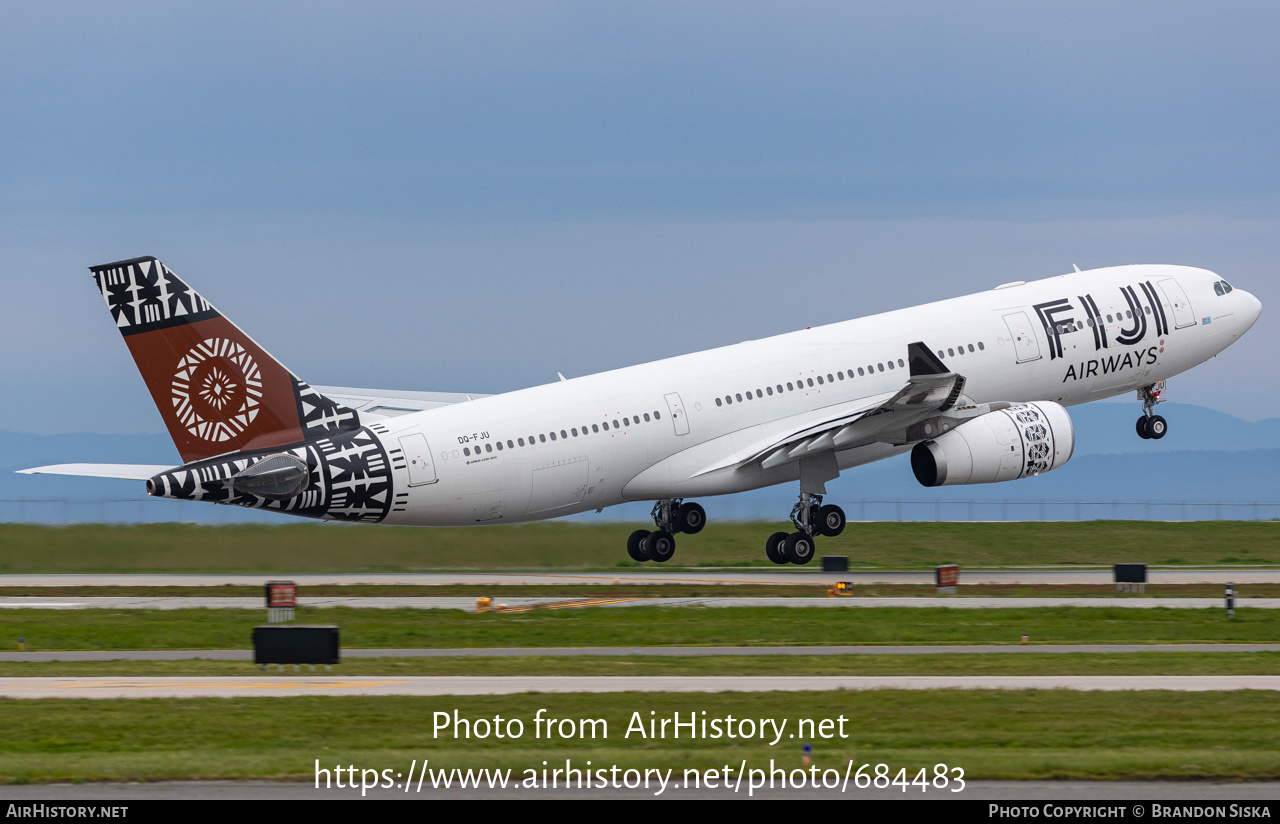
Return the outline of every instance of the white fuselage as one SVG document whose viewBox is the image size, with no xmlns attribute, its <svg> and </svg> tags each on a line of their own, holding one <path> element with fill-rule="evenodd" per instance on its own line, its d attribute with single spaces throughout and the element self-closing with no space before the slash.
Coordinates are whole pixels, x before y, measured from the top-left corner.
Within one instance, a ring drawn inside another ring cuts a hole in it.
<svg viewBox="0 0 1280 824">
<path fill-rule="evenodd" d="M 389 453 L 414 453 L 415 464 L 396 461 L 396 500 L 384 523 L 412 525 L 468 525 L 545 519 L 632 501 L 726 494 L 799 479 L 796 462 L 767 469 L 739 463 L 785 435 L 819 423 L 874 396 L 893 394 L 907 382 L 907 346 L 921 340 L 954 372 L 966 377 L 965 397 L 974 403 L 1048 400 L 1067 406 L 1117 395 L 1171 377 L 1213 357 L 1239 338 L 1259 316 L 1260 303 L 1243 289 L 1216 295 L 1218 276 L 1204 269 L 1146 264 L 1079 272 L 507 393 L 378 421 L 374 428 Z M 910 446 L 874 443 L 836 451 L 839 468 L 845 469 L 899 453 Z M 1145 318 L 1135 320 L 1123 287 L 1131 287 Z"/>
</svg>

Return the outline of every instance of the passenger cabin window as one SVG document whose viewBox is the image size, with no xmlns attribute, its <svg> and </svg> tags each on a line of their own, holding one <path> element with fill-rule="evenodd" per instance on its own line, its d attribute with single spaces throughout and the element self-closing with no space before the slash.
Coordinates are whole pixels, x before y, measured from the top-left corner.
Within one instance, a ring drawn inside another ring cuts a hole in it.
<svg viewBox="0 0 1280 824">
<path fill-rule="evenodd" d="M 547 442 L 546 441 L 546 437 L 544 433 L 543 435 L 539 435 L 539 441 L 543 443 Z"/>
<path fill-rule="evenodd" d="M 615 419 L 612 421 L 612 425 L 615 430 L 620 428 L 619 420 Z"/>
<path fill-rule="evenodd" d="M 985 348 L 983 342 L 980 341 L 978 344 L 978 349 L 980 350 L 984 350 Z"/>
</svg>

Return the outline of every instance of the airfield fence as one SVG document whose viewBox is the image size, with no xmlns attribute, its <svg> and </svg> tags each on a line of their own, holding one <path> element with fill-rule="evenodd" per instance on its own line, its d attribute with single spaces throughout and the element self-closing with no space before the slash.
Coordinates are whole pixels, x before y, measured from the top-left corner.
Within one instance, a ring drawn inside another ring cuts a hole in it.
<svg viewBox="0 0 1280 824">
<path fill-rule="evenodd" d="M 1233 520 L 1280 520 L 1280 502 L 1264 501 L 1055 500 L 999 499 L 842 499 L 832 496 L 825 502 L 840 504 L 851 521 L 930 521 L 943 522 L 1134 520 L 1178 521 Z M 0 522 L 49 524 L 187 522 L 213 524 L 248 523 L 278 523 L 295 520 L 288 516 L 230 506 L 147 498 L 58 498 L 0 498 Z M 778 520 L 779 506 L 762 506 L 761 501 L 737 501 L 729 497 L 706 501 L 712 517 L 734 520 Z M 597 520 L 646 520 L 648 505 L 624 505 L 601 515 L 582 516 Z"/>
</svg>

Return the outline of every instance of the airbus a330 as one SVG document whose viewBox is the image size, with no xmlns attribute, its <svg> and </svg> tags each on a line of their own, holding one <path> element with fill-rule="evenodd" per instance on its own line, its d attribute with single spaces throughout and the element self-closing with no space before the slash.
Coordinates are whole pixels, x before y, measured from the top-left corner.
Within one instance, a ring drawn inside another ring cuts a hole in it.
<svg viewBox="0 0 1280 824">
<path fill-rule="evenodd" d="M 851 468 L 910 450 L 913 474 L 926 487 L 1013 481 L 1055 470 L 1071 459 L 1076 437 L 1066 407 L 1135 391 L 1143 409 L 1135 427 L 1138 438 L 1163 439 L 1169 424 L 1155 412 L 1168 379 L 1213 357 L 1240 338 L 1260 316 L 1260 301 L 1208 270 L 1170 265 L 1130 265 L 1005 284 L 989 291 L 497 395 L 395 392 L 307 385 L 155 258 L 147 257 L 91 267 L 91 273 L 181 455 L 182 466 L 67 464 L 22 471 L 143 480 L 151 496 L 242 506 L 319 519 L 402 525 L 479 525 L 548 519 L 635 501 L 653 501 L 654 530 L 636 530 L 626 548 L 635 561 L 667 562 L 676 550 L 676 535 L 697 533 L 706 525 L 706 510 L 693 500 L 784 483 L 799 484 L 791 531 L 773 533 L 764 550 L 776 564 L 809 562 L 819 536 L 836 537 L 846 526 L 842 509 L 822 502 L 827 483 Z"/>
</svg>

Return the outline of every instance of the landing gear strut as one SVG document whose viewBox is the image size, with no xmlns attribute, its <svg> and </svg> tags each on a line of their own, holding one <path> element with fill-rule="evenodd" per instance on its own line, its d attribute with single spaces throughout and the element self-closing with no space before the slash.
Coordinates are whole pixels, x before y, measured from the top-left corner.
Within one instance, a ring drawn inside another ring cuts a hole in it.
<svg viewBox="0 0 1280 824">
<path fill-rule="evenodd" d="M 650 561 L 665 562 L 673 556 L 675 549 L 675 533 L 695 534 L 701 531 L 706 524 L 705 508 L 694 502 L 683 503 L 683 499 L 664 499 L 656 502 L 651 513 L 657 527 L 657 531 L 637 530 L 629 536 L 627 545 L 628 555 L 638 562 Z"/>
<path fill-rule="evenodd" d="M 1164 437 L 1167 431 L 1167 422 L 1162 416 L 1153 414 L 1156 404 L 1166 401 L 1162 396 L 1165 386 L 1165 381 L 1160 381 L 1156 383 L 1138 390 L 1138 396 L 1143 404 L 1143 416 L 1136 421 L 1136 433 L 1143 439 L 1159 439 Z"/>
<path fill-rule="evenodd" d="M 834 537 L 842 532 L 847 521 L 843 509 L 834 505 L 822 506 L 822 495 L 802 492 L 799 500 L 792 510 L 791 519 L 796 531 L 790 534 L 779 532 L 772 534 L 766 543 L 766 556 L 776 564 L 791 563 L 801 565 L 809 563 L 816 553 L 815 538 L 819 535 Z"/>
</svg>

